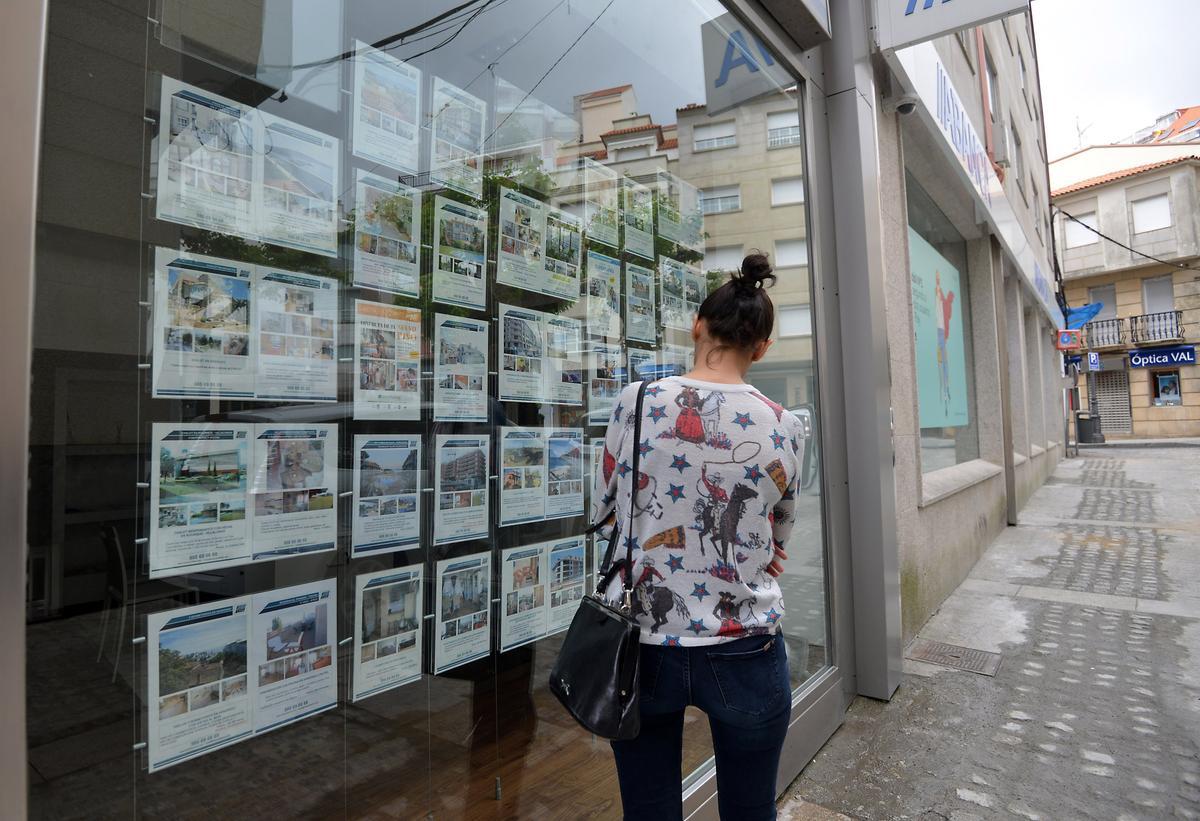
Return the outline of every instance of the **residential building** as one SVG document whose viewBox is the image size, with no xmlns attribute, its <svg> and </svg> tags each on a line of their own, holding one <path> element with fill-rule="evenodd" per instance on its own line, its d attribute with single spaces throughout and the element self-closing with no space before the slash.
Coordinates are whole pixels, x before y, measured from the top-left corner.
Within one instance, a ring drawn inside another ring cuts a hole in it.
<svg viewBox="0 0 1200 821">
<path fill-rule="evenodd" d="M 1200 435 L 1200 371 L 1196 366 L 1194 345 L 1200 323 L 1200 216 L 1197 211 L 1200 154 L 1193 145 L 1190 153 L 1145 163 L 1147 146 L 1118 145 L 1094 149 L 1111 168 L 1107 173 L 1071 180 L 1059 175 L 1061 185 L 1053 192 L 1056 237 L 1066 298 L 1071 307 L 1100 304 L 1100 312 L 1084 328 L 1085 354 L 1079 357 L 1081 407 L 1098 417 L 1105 438 L 1152 438 Z M 1073 164 L 1077 154 L 1051 164 L 1052 170 L 1060 162 Z"/>
</svg>

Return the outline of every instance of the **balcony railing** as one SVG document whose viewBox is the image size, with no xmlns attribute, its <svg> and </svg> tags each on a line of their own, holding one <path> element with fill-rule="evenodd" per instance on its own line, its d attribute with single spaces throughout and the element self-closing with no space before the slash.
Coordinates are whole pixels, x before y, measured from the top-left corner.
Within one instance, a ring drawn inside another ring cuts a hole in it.
<svg viewBox="0 0 1200 821">
<path fill-rule="evenodd" d="M 1094 350 L 1102 348 L 1119 347 L 1125 344 L 1124 319 L 1112 319 L 1096 320 L 1085 325 L 1085 339 L 1087 347 Z"/>
<path fill-rule="evenodd" d="M 1183 328 L 1181 316 L 1182 312 L 1178 310 L 1168 311 L 1130 317 L 1130 328 L 1131 340 L 1133 344 L 1141 344 L 1177 341 L 1183 339 Z"/>
</svg>

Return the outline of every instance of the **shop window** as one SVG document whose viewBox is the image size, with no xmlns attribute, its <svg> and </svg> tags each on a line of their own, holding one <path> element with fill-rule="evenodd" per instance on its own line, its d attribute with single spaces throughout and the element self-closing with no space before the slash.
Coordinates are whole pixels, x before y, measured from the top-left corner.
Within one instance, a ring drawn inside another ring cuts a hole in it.
<svg viewBox="0 0 1200 821">
<path fill-rule="evenodd" d="M 1068 249 L 1095 244 L 1099 242 L 1099 235 L 1095 232 L 1098 228 L 1097 215 L 1095 211 L 1085 212 L 1086 213 L 1073 214 L 1074 219 L 1063 217 L 1065 244 Z"/>
<path fill-rule="evenodd" d="M 693 129 L 693 140 L 694 150 L 699 151 L 733 147 L 737 145 L 736 128 L 734 121 L 730 120 L 722 123 L 698 125 Z"/>
<path fill-rule="evenodd" d="M 776 54 L 769 86 L 709 120 L 702 39 L 739 30 L 723 4 L 673 0 L 333 3 L 322 0 L 152 3 L 152 23 L 120 3 L 86 4 L 95 38 L 80 39 L 78 3 L 49 0 L 46 73 L 55 78 L 89 65 L 95 82 L 47 84 L 44 120 L 88 110 L 104 128 L 47 128 L 37 228 L 32 407 L 29 461 L 28 731 L 38 774 L 30 780 L 30 817 L 123 817 L 202 805 L 212 817 L 564 817 L 612 815 L 618 790 L 610 751 L 575 725 L 549 694 L 546 675 L 581 597 L 594 588 L 604 546 L 587 535 L 589 481 L 603 461 L 596 448 L 626 382 L 690 369 L 692 320 L 700 303 L 752 247 L 775 256 L 782 302 L 821 292 L 808 269 L 802 210 L 773 211 L 763 188 L 744 200 L 729 178 L 766 181 L 783 172 L 760 129 L 769 120 L 771 147 L 801 145 L 797 83 Z M 789 677 L 800 717 L 829 664 L 817 369 L 812 344 L 775 345 L 749 375 L 761 395 L 803 417 L 805 444 L 784 588 Z M 712 793 L 707 722 L 688 716 L 681 763 L 689 783 Z M 661 483 L 653 503 L 692 510 L 697 490 Z M 719 630 L 712 590 L 689 601 L 695 621 Z M 688 534 L 665 532 L 658 573 L 670 574 L 669 553 Z M 799 305 L 779 325 L 813 333 Z M 738 140 L 735 122 L 751 123 L 758 137 Z M 736 63 L 730 89 L 756 70 Z M 744 220 L 712 217 L 740 206 Z M 641 35 L 672 48 L 639 48 Z M 239 771 L 286 775 L 232 779 Z"/>
<path fill-rule="evenodd" d="M 967 271 L 965 242 L 941 210 L 910 173 L 906 177 L 909 223 L 909 259 L 913 305 L 914 351 L 923 473 L 979 458 L 977 416 L 974 395 L 974 367 L 971 334 L 970 292 Z"/>
<path fill-rule="evenodd" d="M 1133 201 L 1131 205 L 1134 234 L 1143 233 L 1169 228 L 1172 224 L 1172 220 L 1168 194 L 1165 193 Z"/>
<path fill-rule="evenodd" d="M 798 111 L 785 111 L 783 112 L 772 112 L 767 115 L 768 141 L 768 148 L 779 148 L 800 144 L 801 134 Z"/>
<path fill-rule="evenodd" d="M 812 331 L 811 307 L 807 305 L 784 305 L 779 307 L 779 337 L 811 336 Z"/>
<path fill-rule="evenodd" d="M 1180 371 L 1176 369 L 1167 371 L 1155 371 L 1150 374 L 1152 393 L 1152 404 L 1157 407 L 1170 406 L 1178 406 L 1182 404 L 1180 376 Z"/>
<path fill-rule="evenodd" d="M 771 180 L 771 187 L 772 205 L 777 206 L 785 205 L 800 204 L 804 202 L 804 182 L 802 177 L 790 177 Z"/>
<path fill-rule="evenodd" d="M 700 195 L 701 210 L 705 214 L 716 214 L 742 210 L 740 188 L 737 184 L 730 186 L 722 186 L 701 190 Z"/>
</svg>

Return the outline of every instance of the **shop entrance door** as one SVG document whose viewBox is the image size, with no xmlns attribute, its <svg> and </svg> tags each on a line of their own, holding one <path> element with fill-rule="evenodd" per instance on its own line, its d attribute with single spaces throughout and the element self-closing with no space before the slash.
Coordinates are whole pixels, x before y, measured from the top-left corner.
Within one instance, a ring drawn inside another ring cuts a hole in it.
<svg viewBox="0 0 1200 821">
<path fill-rule="evenodd" d="M 1100 371 L 1096 376 L 1096 401 L 1101 420 L 1102 432 L 1106 434 L 1132 434 L 1132 426 L 1130 402 L 1128 372 L 1124 370 Z"/>
</svg>

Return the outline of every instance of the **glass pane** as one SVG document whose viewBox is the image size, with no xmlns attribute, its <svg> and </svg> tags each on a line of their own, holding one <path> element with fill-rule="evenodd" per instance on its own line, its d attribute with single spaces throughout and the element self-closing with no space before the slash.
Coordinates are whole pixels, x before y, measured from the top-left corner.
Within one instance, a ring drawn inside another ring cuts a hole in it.
<svg viewBox="0 0 1200 821">
<path fill-rule="evenodd" d="M 583 731 L 551 696 L 546 683 L 578 601 L 597 582 L 598 546 L 585 536 L 588 483 L 616 394 L 626 382 L 689 370 L 691 321 L 703 297 L 757 247 L 778 258 L 774 301 L 809 319 L 802 336 L 783 335 L 750 377 L 763 396 L 801 416 L 807 445 L 784 587 L 791 680 L 797 688 L 828 662 L 817 398 L 806 223 L 803 202 L 803 146 L 795 82 L 716 0 L 352 3 L 282 0 L 245 4 L 162 0 L 153 21 L 121 5 L 51 0 L 37 270 L 31 459 L 28 672 L 32 817 L 157 817 L 191 805 L 217 816 L 364 817 L 620 817 L 611 748 Z M 686 713 L 682 777 L 702 777 L 713 752 L 703 713 Z M 757 58 L 724 48 L 735 32 Z"/>
</svg>

